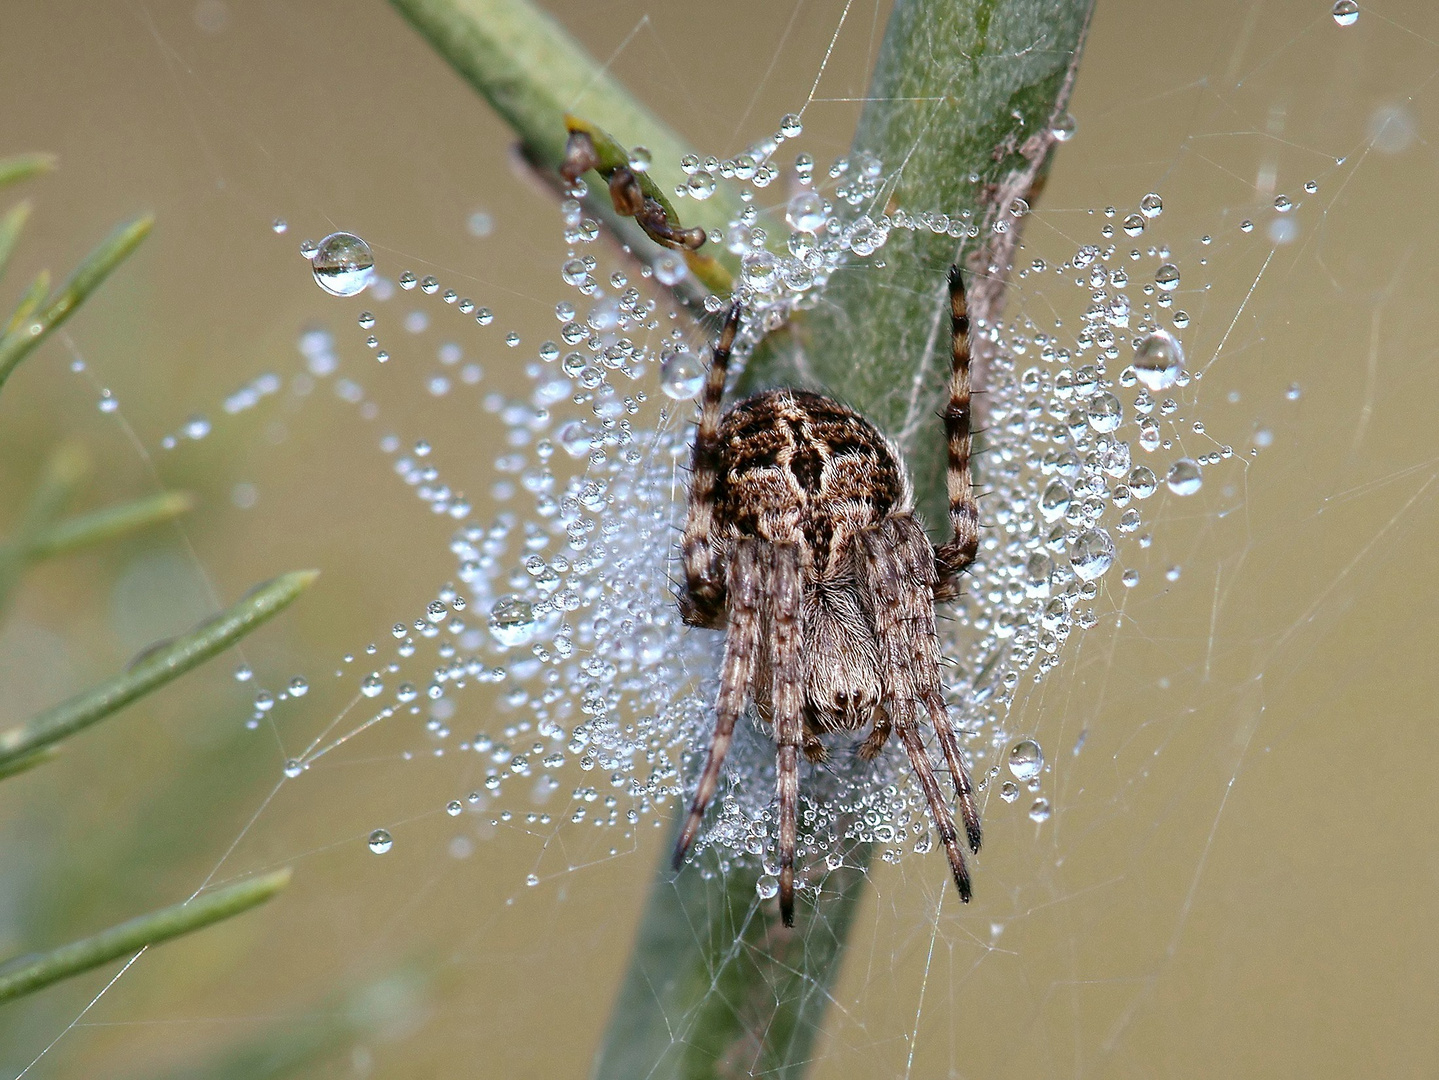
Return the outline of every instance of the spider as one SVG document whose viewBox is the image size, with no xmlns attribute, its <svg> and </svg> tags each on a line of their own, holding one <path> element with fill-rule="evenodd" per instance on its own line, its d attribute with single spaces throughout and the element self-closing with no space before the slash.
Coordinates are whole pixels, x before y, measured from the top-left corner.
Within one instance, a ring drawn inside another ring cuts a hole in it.
<svg viewBox="0 0 1439 1080">
<path fill-rule="evenodd" d="M 869 762 L 896 733 L 920 782 L 962 901 L 969 902 L 972 887 L 952 814 L 935 775 L 921 732 L 921 717 L 927 715 L 953 779 L 970 851 L 978 853 L 982 836 L 975 799 L 941 689 L 935 603 L 958 596 L 958 577 L 975 559 L 979 541 L 977 508 L 971 482 L 969 323 L 961 272 L 953 266 L 949 273 L 952 354 L 949 403 L 943 414 L 948 444 L 948 494 L 952 539 L 933 546 L 914 511 L 912 485 L 897 448 L 862 415 L 829 397 L 793 388 L 758 392 L 722 411 L 728 361 L 743 310 L 735 301 L 713 349 L 692 456 L 692 474 L 682 552 L 685 583 L 678 602 L 685 623 L 726 633 L 713 737 L 672 861 L 679 871 L 713 797 L 737 720 L 749 702 L 777 743 L 779 898 L 783 923 L 792 927 L 800 752 L 815 763 L 828 754 L 820 735 L 838 731 L 867 732 L 857 750 Z"/>
</svg>

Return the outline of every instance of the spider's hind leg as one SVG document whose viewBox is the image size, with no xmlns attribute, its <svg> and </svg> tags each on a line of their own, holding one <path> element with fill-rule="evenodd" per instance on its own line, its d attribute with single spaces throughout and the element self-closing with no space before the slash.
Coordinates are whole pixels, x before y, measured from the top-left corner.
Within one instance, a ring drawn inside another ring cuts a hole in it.
<svg viewBox="0 0 1439 1080">
<path fill-rule="evenodd" d="M 936 593 L 941 599 L 951 599 L 958 594 L 957 578 L 975 559 L 979 544 L 978 510 L 970 474 L 971 441 L 971 362 L 970 329 L 962 273 L 957 265 L 949 273 L 949 292 L 951 312 L 951 369 L 949 385 L 949 401 L 943 414 L 948 451 L 947 482 L 951 539 L 933 550 L 933 557 L 938 577 Z"/>
<path fill-rule="evenodd" d="M 772 709 L 777 749 L 777 789 L 779 808 L 779 896 L 782 921 L 786 927 L 794 926 L 794 867 L 797 832 L 800 746 L 804 744 L 803 715 L 805 691 L 802 653 L 803 549 L 794 543 L 774 545 L 769 586 L 770 602 L 770 654 Z"/>
</svg>

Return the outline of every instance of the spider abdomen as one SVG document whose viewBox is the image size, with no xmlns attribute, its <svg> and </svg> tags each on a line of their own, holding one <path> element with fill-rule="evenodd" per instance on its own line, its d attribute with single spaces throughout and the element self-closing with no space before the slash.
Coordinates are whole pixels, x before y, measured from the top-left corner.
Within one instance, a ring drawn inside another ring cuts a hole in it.
<svg viewBox="0 0 1439 1080">
<path fill-rule="evenodd" d="M 720 455 L 715 496 L 716 516 L 738 535 L 806 545 L 812 558 L 809 574 L 820 581 L 840 571 L 852 536 L 895 513 L 908 512 L 912 499 L 909 481 L 894 446 L 863 416 L 829 397 L 806 391 L 785 389 L 762 392 L 735 404 L 722 418 L 719 433 Z"/>
</svg>

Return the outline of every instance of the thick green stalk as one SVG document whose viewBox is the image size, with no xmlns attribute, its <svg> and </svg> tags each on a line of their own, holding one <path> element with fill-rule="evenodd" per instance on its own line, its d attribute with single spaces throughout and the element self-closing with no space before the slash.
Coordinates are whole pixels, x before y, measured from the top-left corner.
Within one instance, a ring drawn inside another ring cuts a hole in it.
<svg viewBox="0 0 1439 1080">
<path fill-rule="evenodd" d="M 125 671 L 11 729 L 0 733 L 0 767 L 22 756 L 66 738 L 108 716 L 218 654 L 285 608 L 315 581 L 318 571 L 289 572 L 255 588 L 242 600 L 189 633 L 146 649 Z"/>
<path fill-rule="evenodd" d="M 261 904 L 287 885 L 292 872 L 287 868 L 205 893 L 184 902 L 142 916 L 43 954 L 22 956 L 0 965 L 0 1004 L 154 945 L 228 918 Z"/>
<path fill-rule="evenodd" d="M 52 332 L 67 320 L 74 312 L 120 263 L 132 253 L 149 232 L 153 224 L 153 217 L 145 216 L 119 226 L 100 244 L 74 272 L 69 279 L 37 312 L 32 321 L 13 330 L 0 339 L 0 387 L 5 382 L 20 362 Z"/>
</svg>

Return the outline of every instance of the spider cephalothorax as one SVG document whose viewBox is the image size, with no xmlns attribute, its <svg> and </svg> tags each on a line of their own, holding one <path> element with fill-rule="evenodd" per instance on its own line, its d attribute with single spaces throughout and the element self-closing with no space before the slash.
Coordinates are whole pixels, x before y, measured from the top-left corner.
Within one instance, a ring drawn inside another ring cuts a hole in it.
<svg viewBox="0 0 1439 1080">
<path fill-rule="evenodd" d="M 950 401 L 943 415 L 948 441 L 949 542 L 934 547 L 914 513 L 912 488 L 898 449 L 863 416 L 824 395 L 789 389 L 765 391 L 721 411 L 727 363 L 742 311 L 736 302 L 715 345 L 693 451 L 689 508 L 682 549 L 686 585 L 679 603 L 686 623 L 726 632 L 712 743 L 675 851 L 676 869 L 681 865 L 713 796 L 736 721 L 750 703 L 778 743 L 779 893 L 783 921 L 793 926 L 799 752 L 816 761 L 826 755 L 821 734 L 837 731 L 867 731 L 858 751 L 868 761 L 897 733 L 920 782 L 962 898 L 968 902 L 971 886 L 952 815 L 935 776 L 920 727 L 924 720 L 932 727 L 956 788 L 968 844 L 977 853 L 981 838 L 977 807 L 942 693 L 934 602 L 955 596 L 958 575 L 974 560 L 978 545 L 977 516 L 969 473 L 970 435 L 969 326 L 960 271 L 949 275 L 952 333 Z"/>
</svg>

